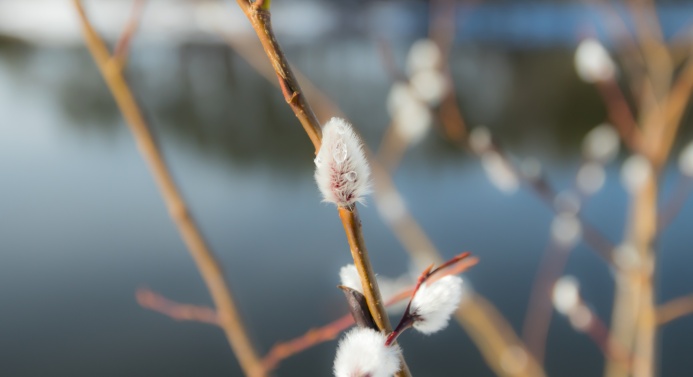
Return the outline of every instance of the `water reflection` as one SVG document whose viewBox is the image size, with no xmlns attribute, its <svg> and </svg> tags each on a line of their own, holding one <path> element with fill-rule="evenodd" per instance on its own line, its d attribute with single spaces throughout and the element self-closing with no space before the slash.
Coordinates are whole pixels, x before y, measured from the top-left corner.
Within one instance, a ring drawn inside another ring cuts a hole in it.
<svg viewBox="0 0 693 377">
<path fill-rule="evenodd" d="M 0 301 L 7 303 L 0 315 L 0 362 L 12 376 L 37 376 L 51 374 L 115 376 L 130 375 L 240 375 L 221 332 L 203 325 L 173 322 L 136 306 L 133 290 L 144 283 L 176 300 L 207 304 L 207 294 L 175 231 L 109 94 L 85 50 L 37 50 L 13 47 L 0 49 L 0 177 L 4 177 L 0 207 L 1 248 Z M 275 87 L 262 79 L 232 51 L 217 45 L 187 45 L 180 48 L 136 48 L 129 71 L 133 87 L 159 137 L 176 176 L 213 247 L 219 253 L 261 350 L 334 318 L 345 311 L 341 295 L 335 288 L 338 268 L 350 260 L 334 210 L 321 204 L 312 180 L 312 147 Z M 548 236 L 552 213 L 527 191 L 504 197 L 490 186 L 477 161 L 466 156 L 434 133 L 409 153 L 395 179 L 417 219 L 446 256 L 471 249 L 483 262 L 469 273 L 470 284 L 493 301 L 517 329 L 521 324 L 534 271 Z M 544 157 L 552 180 L 560 187 L 571 186 L 581 137 L 605 115 L 593 89 L 577 82 L 568 51 L 505 52 L 492 48 L 461 46 L 454 53 L 454 72 L 459 84 L 461 104 L 472 124 L 482 122 L 494 130 L 515 154 Z M 370 146 L 376 146 L 387 123 L 384 104 L 389 82 L 371 43 L 347 38 L 308 49 L 288 50 L 293 61 L 342 106 L 363 132 Z M 461 354 L 466 375 L 492 375 L 467 337 L 456 325 L 443 334 L 429 338 L 414 335 L 401 340 L 416 375 L 445 375 L 460 368 Z M 601 369 L 599 351 L 560 318 L 552 323 L 548 360 L 549 374 L 561 376 L 597 375 Z M 663 239 L 661 297 L 670 297 L 690 291 L 688 229 L 693 213 L 689 203 Z M 606 186 L 585 208 L 585 215 L 614 241 L 621 237 L 627 201 L 611 164 Z M 605 319 L 610 309 L 610 272 L 581 244 L 571 258 L 568 272 L 584 277 L 584 296 Z M 366 236 L 378 271 L 386 275 L 400 274 L 408 268 L 402 249 L 370 206 L 363 209 Z M 683 320 L 664 330 L 664 376 L 693 368 L 687 355 L 693 323 Z M 336 344 L 330 342 L 285 362 L 278 375 L 327 375 Z M 675 175 L 672 169 L 667 176 L 668 188 Z"/>
</svg>

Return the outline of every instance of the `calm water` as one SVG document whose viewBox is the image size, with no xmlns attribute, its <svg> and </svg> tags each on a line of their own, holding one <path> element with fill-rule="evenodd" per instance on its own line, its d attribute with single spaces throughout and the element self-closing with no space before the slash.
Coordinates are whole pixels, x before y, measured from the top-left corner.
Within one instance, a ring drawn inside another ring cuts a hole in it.
<svg viewBox="0 0 693 377">
<path fill-rule="evenodd" d="M 82 50 L 36 50 L 13 47 L 0 50 L 0 376 L 241 376 L 221 330 L 202 324 L 177 322 L 137 306 L 134 291 L 144 285 L 176 301 L 210 305 L 209 295 L 169 218 L 150 175 L 87 54 Z M 342 294 L 336 289 L 338 269 L 351 260 L 335 209 L 322 203 L 312 178 L 312 147 L 274 87 L 264 81 L 233 53 L 221 47 L 187 46 L 179 49 L 151 48 L 137 50 L 131 71 L 136 91 L 159 138 L 175 176 L 205 234 L 224 265 L 254 339 L 264 353 L 275 343 L 337 318 L 346 311 Z M 453 149 L 434 133 L 410 152 L 394 178 L 416 218 L 447 258 L 466 249 L 479 256 L 482 262 L 466 275 L 472 286 L 493 301 L 515 327 L 520 329 L 536 265 L 547 243 L 552 213 L 526 189 L 507 197 L 491 186 L 477 160 Z M 569 53 L 557 51 L 508 54 L 494 49 L 465 46 L 455 52 L 455 75 L 460 85 L 461 102 L 472 123 L 487 123 L 518 156 L 536 156 L 551 162 L 546 168 L 555 186 L 569 188 L 579 161 L 579 137 L 604 117 L 596 92 L 576 81 Z M 387 121 L 383 99 L 389 85 L 372 44 L 358 40 L 345 40 L 289 51 L 296 64 L 332 96 L 376 148 Z M 415 376 L 492 376 L 476 349 L 454 322 L 445 332 L 428 338 L 410 332 L 401 341 Z M 693 291 L 691 240 L 692 203 L 687 203 L 676 222 L 661 236 L 658 295 L 662 301 Z M 601 354 L 584 335 L 575 333 L 564 318 L 553 317 L 546 365 L 551 376 L 600 376 Z M 606 187 L 584 206 L 585 216 L 616 242 L 620 240 L 627 209 L 626 197 L 618 179 L 619 163 L 613 163 Z M 408 270 L 407 255 L 379 218 L 373 203 L 362 209 L 365 234 L 377 272 L 394 277 Z M 567 270 L 580 278 L 585 298 L 608 320 L 613 282 L 609 272 L 583 244 L 571 256 Z M 662 376 L 688 376 L 693 368 L 693 317 L 666 325 L 661 336 Z M 329 342 L 285 361 L 276 372 L 280 376 L 329 376 L 336 342 Z M 677 178 L 673 168 L 665 178 L 665 193 Z"/>
</svg>

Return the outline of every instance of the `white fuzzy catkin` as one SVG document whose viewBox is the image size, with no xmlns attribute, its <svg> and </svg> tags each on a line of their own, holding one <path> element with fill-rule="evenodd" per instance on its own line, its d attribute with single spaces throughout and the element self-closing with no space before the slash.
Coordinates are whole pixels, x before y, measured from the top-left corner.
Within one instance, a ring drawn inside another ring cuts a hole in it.
<svg viewBox="0 0 693 377">
<path fill-rule="evenodd" d="M 515 173 L 499 154 L 493 150 L 488 150 L 481 154 L 481 163 L 491 183 L 495 186 L 502 192 L 506 194 L 511 194 L 517 191 L 519 187 L 519 180 Z"/>
<path fill-rule="evenodd" d="M 397 81 L 391 87 L 386 100 L 386 107 L 390 116 L 394 118 L 400 110 L 414 102 L 419 102 L 415 94 L 407 82 Z"/>
<path fill-rule="evenodd" d="M 606 173 L 602 164 L 595 162 L 589 162 L 582 165 L 578 171 L 576 179 L 578 188 L 583 194 L 590 195 L 594 194 L 602 188 L 606 179 Z"/>
<path fill-rule="evenodd" d="M 423 284 L 416 293 L 411 303 L 411 313 L 415 319 L 413 326 L 415 329 L 425 334 L 432 334 L 446 327 L 451 316 L 458 306 L 461 300 L 463 291 L 463 282 L 460 277 L 449 275 L 429 284 Z"/>
<path fill-rule="evenodd" d="M 322 129 L 323 133 L 322 145 L 315 160 L 316 167 L 315 179 L 325 201 L 333 203 L 341 207 L 351 207 L 357 202 L 363 202 L 365 195 L 370 192 L 370 168 L 364 154 L 361 142 L 349 123 L 340 118 L 331 118 Z"/>
<path fill-rule="evenodd" d="M 340 279 L 340 284 L 362 293 L 363 293 L 362 285 L 360 279 L 358 272 L 354 264 L 348 264 L 340 269 L 339 275 Z"/>
<path fill-rule="evenodd" d="M 679 168 L 682 173 L 683 174 L 689 177 L 693 177 L 693 142 L 689 142 L 686 146 L 682 151 L 679 157 Z"/>
<path fill-rule="evenodd" d="M 624 163 L 621 170 L 621 180 L 625 189 L 632 195 L 639 191 L 653 173 L 651 164 L 647 158 L 638 154 L 629 156 Z"/>
<path fill-rule="evenodd" d="M 400 350 L 397 345 L 385 346 L 386 338 L 381 332 L 366 328 L 355 328 L 346 333 L 346 334 L 339 344 L 334 364 L 334 373 L 335 377 L 392 377 L 400 368 L 399 358 Z"/>
<path fill-rule="evenodd" d="M 407 73 L 411 76 L 420 71 L 430 69 L 435 69 L 439 68 L 442 62 L 442 54 L 436 43 L 429 39 L 421 39 L 412 44 L 407 57 L 406 64 Z"/>
<path fill-rule="evenodd" d="M 397 278 L 391 278 L 376 276 L 379 289 L 383 300 L 387 301 L 396 295 L 410 287 L 413 283 L 408 276 Z M 340 284 L 362 293 L 363 291 L 359 274 L 354 264 L 348 264 L 340 269 L 339 275 L 340 277 Z M 396 309 L 401 309 L 400 306 L 392 306 Z"/>
<path fill-rule="evenodd" d="M 433 117 L 429 108 L 424 103 L 417 99 L 413 99 L 403 106 L 399 107 L 393 118 L 394 126 L 397 133 L 403 140 L 410 144 L 414 144 L 420 142 L 427 134 L 433 123 Z"/>
<path fill-rule="evenodd" d="M 554 241 L 564 248 L 572 248 L 579 241 L 582 234 L 582 226 L 576 214 L 571 212 L 562 212 L 556 216 L 552 222 L 551 227 L 551 234 Z"/>
<path fill-rule="evenodd" d="M 431 69 L 425 69 L 417 72 L 411 76 L 410 81 L 411 88 L 412 88 L 419 98 L 430 106 L 438 105 L 442 100 L 447 91 L 448 87 L 447 79 L 439 70 Z"/>
<path fill-rule="evenodd" d="M 554 285 L 552 298 L 554 306 L 559 313 L 567 315 L 580 304 L 579 289 L 579 285 L 576 279 L 571 276 L 562 276 Z"/>
<path fill-rule="evenodd" d="M 599 125 L 587 133 L 583 140 L 582 147 L 584 157 L 589 160 L 594 160 L 604 164 L 610 162 L 618 153 L 620 145 L 620 138 L 613 126 L 607 123 L 604 123 Z"/>
<path fill-rule="evenodd" d="M 605 47 L 597 40 L 593 38 L 589 38 L 582 41 L 577 48 L 575 55 L 575 64 L 578 75 L 584 81 L 588 83 L 593 83 L 613 79 L 616 73 L 616 66 Z"/>
</svg>

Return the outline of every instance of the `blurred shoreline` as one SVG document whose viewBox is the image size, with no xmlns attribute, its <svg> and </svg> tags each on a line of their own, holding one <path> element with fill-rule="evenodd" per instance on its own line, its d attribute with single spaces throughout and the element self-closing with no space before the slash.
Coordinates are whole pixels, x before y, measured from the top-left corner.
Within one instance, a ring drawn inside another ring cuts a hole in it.
<svg viewBox="0 0 693 377">
<path fill-rule="evenodd" d="M 557 4 L 534 1 L 521 1 L 506 3 L 460 3 L 457 8 L 457 41 L 498 44 L 515 49 L 557 48 L 572 48 L 584 37 L 597 36 L 607 44 L 618 44 L 634 26 L 634 22 L 623 5 L 611 5 L 571 2 Z M 312 42 L 344 33 L 362 33 L 392 39 L 414 39 L 426 33 L 428 18 L 428 4 L 421 2 L 350 2 L 290 1 L 273 4 L 273 20 L 275 31 L 285 44 Z M 147 43 L 223 43 L 218 36 L 220 31 L 237 36 L 252 36 L 252 31 L 242 13 L 233 1 L 182 1 L 150 0 L 146 3 L 141 29 L 137 38 Z M 76 16 L 69 2 L 49 0 L 0 0 L 0 40 L 23 42 L 36 45 L 65 46 L 81 45 L 82 41 Z M 122 30 L 132 7 L 132 1 L 108 0 L 94 0 L 85 2 L 95 24 L 106 39 L 115 41 Z M 657 5 L 657 16 L 663 28 L 664 38 L 683 45 L 691 39 L 691 30 L 687 26 L 693 18 L 693 4 L 681 2 Z"/>
</svg>

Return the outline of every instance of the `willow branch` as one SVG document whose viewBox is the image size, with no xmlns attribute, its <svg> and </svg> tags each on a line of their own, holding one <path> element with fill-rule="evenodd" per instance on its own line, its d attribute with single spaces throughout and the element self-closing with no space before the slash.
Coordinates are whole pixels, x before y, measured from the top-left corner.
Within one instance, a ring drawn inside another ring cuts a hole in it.
<svg viewBox="0 0 693 377">
<path fill-rule="evenodd" d="M 381 331 L 385 333 L 391 332 L 392 328 L 379 292 L 377 281 L 371 265 L 370 260 L 361 229 L 361 223 L 357 209 L 353 208 L 339 207 L 339 215 L 342 222 L 356 268 L 362 279 L 361 281 L 365 297 L 370 311 L 376 324 Z"/>
<path fill-rule="evenodd" d="M 675 320 L 687 315 L 693 314 L 693 295 L 689 295 L 674 299 L 661 305 L 657 309 L 657 324 L 661 326 Z"/>
<path fill-rule="evenodd" d="M 225 332 L 232 349 L 236 355 L 246 375 L 254 377 L 264 377 L 266 374 L 258 356 L 246 332 L 232 295 L 219 264 L 203 237 L 196 223 L 190 214 L 186 203 L 173 179 L 165 161 L 122 73 L 120 64 L 116 64 L 106 45 L 92 26 L 80 1 L 74 0 L 73 3 L 78 13 L 86 43 L 101 73 L 128 125 L 136 141 L 139 150 L 150 169 L 158 186 L 169 213 L 195 262 L 207 286 L 219 314 L 221 326 Z"/>
<path fill-rule="evenodd" d="M 299 120 L 314 145 L 316 152 L 320 149 L 322 134 L 321 125 L 307 101 L 279 44 L 272 30 L 269 6 L 269 0 L 259 1 L 252 3 L 245 0 L 236 1 L 251 23 L 277 76 L 279 84 L 285 99 Z M 369 309 L 379 328 L 382 332 L 386 333 L 392 331 L 380 294 L 365 244 L 356 208 L 339 208 L 339 212 L 350 247 L 351 253 L 362 284 Z M 411 376 L 404 358 L 400 356 L 401 362 L 401 370 L 396 374 L 401 377 Z"/>
<path fill-rule="evenodd" d="M 653 0 L 635 1 L 630 1 L 626 2 L 630 7 L 630 12 L 635 22 L 635 29 L 638 46 L 641 48 L 648 76 L 653 84 L 654 94 L 657 99 L 661 99 L 668 93 L 671 82 L 673 68 L 671 55 L 665 44 L 662 30 L 659 22 L 655 4 Z"/>
<path fill-rule="evenodd" d="M 546 375 L 542 367 L 527 350 L 510 325 L 490 302 L 477 293 L 470 293 L 470 297 L 466 298 L 461 304 L 460 309 L 456 312 L 455 316 L 463 325 L 469 335 L 474 341 L 487 363 L 498 376 L 509 377 L 545 377 Z"/>
<path fill-rule="evenodd" d="M 252 25 L 275 72 L 285 100 L 299 120 L 314 146 L 317 152 L 320 148 L 322 133 L 320 124 L 308 103 L 278 42 L 273 32 L 271 21 L 270 6 L 270 0 L 258 1 L 252 3 L 246 0 L 237 0 L 238 4 Z"/>
<path fill-rule="evenodd" d="M 688 103 L 689 103 L 693 89 L 693 57 L 689 57 L 688 61 L 682 69 L 667 97 L 663 100 L 664 106 L 664 113 L 662 117 L 659 113 L 653 112 L 646 120 L 646 127 L 650 128 L 653 136 L 653 143 L 654 163 L 657 168 L 663 166 L 667 159 L 679 128 Z"/>
</svg>

